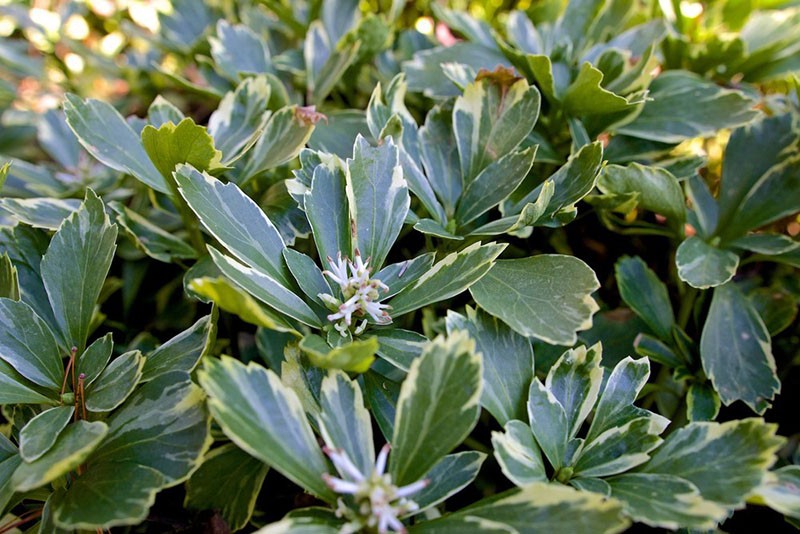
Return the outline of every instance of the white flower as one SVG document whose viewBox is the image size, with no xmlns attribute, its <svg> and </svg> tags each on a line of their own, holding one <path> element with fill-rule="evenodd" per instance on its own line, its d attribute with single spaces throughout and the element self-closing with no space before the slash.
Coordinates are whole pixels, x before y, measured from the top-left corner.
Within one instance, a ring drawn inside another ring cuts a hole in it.
<svg viewBox="0 0 800 534">
<path fill-rule="evenodd" d="M 359 251 L 356 249 L 354 261 L 342 257 L 341 252 L 337 253 L 337 259 L 327 258 L 330 268 L 322 272 L 339 286 L 343 299 L 339 300 L 331 295 L 323 293 L 317 295 L 335 312 L 327 316 L 328 320 L 334 322 L 334 327 L 344 338 L 353 324 L 353 317 L 363 318 L 368 315 L 374 321 L 379 324 L 388 324 L 392 321 L 387 311 L 390 307 L 379 302 L 381 297 L 380 292 L 388 292 L 389 288 L 381 280 L 370 278 L 369 259 L 363 260 Z M 365 330 L 367 323 L 366 318 L 355 330 L 355 335 L 359 335 Z"/>
<path fill-rule="evenodd" d="M 392 483 L 391 475 L 385 472 L 390 445 L 387 443 L 381 450 L 376 460 L 375 466 L 370 474 L 360 472 L 343 450 L 325 447 L 324 451 L 329 457 L 342 478 L 334 477 L 326 473 L 323 478 L 328 486 L 337 493 L 352 496 L 353 506 L 348 506 L 344 499 L 339 499 L 336 514 L 349 520 L 345 531 L 356 532 L 366 527 L 375 530 L 382 534 L 390 531 L 407 532 L 399 518 L 418 509 L 418 505 L 407 497 L 426 487 L 430 483 L 427 478 L 399 488 Z"/>
</svg>

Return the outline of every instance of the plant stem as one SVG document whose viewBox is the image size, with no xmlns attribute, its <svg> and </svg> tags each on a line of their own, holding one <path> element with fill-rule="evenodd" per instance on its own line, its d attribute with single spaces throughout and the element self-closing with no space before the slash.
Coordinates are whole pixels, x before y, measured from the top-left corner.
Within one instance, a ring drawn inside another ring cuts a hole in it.
<svg viewBox="0 0 800 534">
<path fill-rule="evenodd" d="M 688 323 L 694 304 L 699 293 L 699 290 L 689 285 L 682 297 L 677 319 L 678 324 L 683 330 Z"/>
</svg>

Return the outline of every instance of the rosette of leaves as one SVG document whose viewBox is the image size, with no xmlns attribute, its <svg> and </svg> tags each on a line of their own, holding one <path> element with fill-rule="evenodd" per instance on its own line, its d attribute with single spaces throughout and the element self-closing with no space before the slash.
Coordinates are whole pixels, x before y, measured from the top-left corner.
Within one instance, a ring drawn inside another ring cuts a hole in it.
<svg viewBox="0 0 800 534">
<path fill-rule="evenodd" d="M 559 226 L 574 219 L 577 212 L 574 205 L 593 188 L 602 160 L 602 148 L 598 142 L 585 146 L 547 179 L 528 176 L 541 145 L 533 129 L 539 115 L 540 95 L 538 90 L 506 68 L 499 68 L 493 72 L 483 71 L 465 84 L 464 93 L 453 101 L 440 103 L 429 112 L 423 126 L 419 127 L 403 103 L 407 87 L 404 77 L 398 75 L 384 90 L 378 85 L 368 106 L 367 123 L 375 138 L 395 137 L 400 145 L 401 161 L 409 186 L 429 215 L 415 220 L 415 229 L 439 238 L 461 240 L 466 237 L 512 233 L 529 233 L 532 226 Z M 496 217 L 495 207 L 500 209 L 500 217 Z"/>
<path fill-rule="evenodd" d="M 625 525 L 618 503 L 603 503 L 600 496 L 583 496 L 571 490 L 557 491 L 558 499 L 546 499 L 547 486 L 539 485 L 476 503 L 474 513 L 456 513 L 428 524 L 421 513 L 444 502 L 474 480 L 486 455 L 475 451 L 450 453 L 470 432 L 477 421 L 480 408 L 482 364 L 474 344 L 463 332 L 431 341 L 412 365 L 387 418 L 379 426 L 392 447 L 387 472 L 395 485 L 406 485 L 425 478 L 428 486 L 411 496 L 418 508 L 399 518 L 417 530 L 456 530 L 479 518 L 512 531 L 537 517 L 537 527 L 559 523 L 578 532 L 587 532 L 591 524 L 596 531 L 616 531 Z M 220 360 L 207 359 L 198 377 L 209 396 L 210 410 L 226 435 L 239 447 L 264 462 L 330 506 L 351 507 L 350 496 L 338 494 L 324 482 L 325 477 L 341 475 L 332 471 L 315 436 L 315 430 L 329 447 L 347 456 L 361 473 L 371 473 L 375 460 L 371 416 L 365 405 L 361 385 L 339 370 L 328 371 L 311 391 L 300 389 L 290 378 L 285 365 L 281 376 L 252 362 L 246 366 L 228 357 Z M 325 532 L 337 532 L 346 521 L 326 507 L 296 509 L 280 522 L 263 528 L 263 532 L 280 532 L 311 525 Z M 555 506 L 569 510 L 570 514 L 552 516 Z"/>
<path fill-rule="evenodd" d="M 566 351 L 550 369 L 545 380 L 534 377 L 528 392 L 526 420 L 511 420 L 505 423 L 503 432 L 493 432 L 494 453 L 505 475 L 520 487 L 542 482 L 568 484 L 582 491 L 598 493 L 621 502 L 626 515 L 637 521 L 664 528 L 712 529 L 733 510 L 742 507 L 749 495 L 761 485 L 784 440 L 775 435 L 776 427 L 759 419 L 746 419 L 723 423 L 691 423 L 660 438 L 670 420 L 633 404 L 649 377 L 649 362 L 646 358 L 635 360 L 629 357 L 620 361 L 604 381 L 600 345 L 587 348 L 582 346 Z"/>
<path fill-rule="evenodd" d="M 43 513 L 41 530 L 103 528 L 142 522 L 160 490 L 181 483 L 197 466 L 209 442 L 209 422 L 202 391 L 191 382 L 189 375 L 215 334 L 212 317 L 207 317 L 145 356 L 135 349 L 112 358 L 114 344 L 110 333 L 88 344 L 91 332 L 102 319 L 95 308 L 116 249 L 117 227 L 110 222 L 101 200 L 89 189 L 83 204 L 59 226 L 41 258 L 29 239 L 31 235 L 20 226 L 13 231 L 18 252 L 23 254 L 19 269 L 4 255 L 0 335 L 0 404 L 11 423 L 12 442 L 3 437 L 2 482 L 0 486 L 0 513 L 21 503 L 32 506 L 31 513 Z M 97 492 L 107 497 L 98 501 Z"/>
<path fill-rule="evenodd" d="M 190 283 L 191 289 L 246 320 L 260 326 L 289 333 L 302 339 L 301 346 L 314 364 L 362 372 L 369 368 L 376 353 L 402 369 L 407 369 L 424 337 L 413 332 L 395 328 L 382 328 L 369 316 L 359 317 L 357 321 L 367 320 L 366 332 L 353 330 L 342 334 L 333 328 L 331 301 L 319 295 L 338 296 L 338 286 L 332 285 L 312 258 L 287 246 L 270 218 L 233 183 L 226 184 L 188 165 L 178 167 L 175 175 L 181 194 L 207 230 L 228 252 L 208 246 L 215 265 L 229 281 L 207 277 Z M 408 214 L 410 198 L 397 147 L 390 139 L 374 148 L 362 138 L 357 138 L 352 158 L 344 162 L 333 156 L 307 155 L 317 166 L 304 165 L 295 188 L 296 198 L 300 198 L 323 268 L 330 267 L 325 263 L 340 257 L 355 261 L 356 250 L 364 260 L 369 259 L 370 276 L 381 281 L 388 289 L 379 296 L 391 306 L 390 314 L 394 318 L 461 293 L 484 275 L 504 248 L 501 244 L 474 244 L 435 263 L 432 252 L 388 266 L 384 264 Z"/>
</svg>

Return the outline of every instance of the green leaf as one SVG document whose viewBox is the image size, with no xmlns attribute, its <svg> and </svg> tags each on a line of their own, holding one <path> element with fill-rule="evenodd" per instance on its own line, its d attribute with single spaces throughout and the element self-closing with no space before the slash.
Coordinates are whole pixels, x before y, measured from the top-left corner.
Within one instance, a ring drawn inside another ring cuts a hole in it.
<svg viewBox="0 0 800 534">
<path fill-rule="evenodd" d="M 164 374 L 174 371 L 184 371 L 188 373 L 194 370 L 201 358 L 209 353 L 213 348 L 217 330 L 216 325 L 217 314 L 213 312 L 195 322 L 192 326 L 164 343 L 148 354 L 143 366 L 141 381 L 148 382 Z"/>
<path fill-rule="evenodd" d="M 391 300 L 392 315 L 398 316 L 435 302 L 447 299 L 459 294 L 479 280 L 493 267 L 495 258 L 505 249 L 505 244 L 490 243 L 485 245 L 477 242 L 456 253 L 452 253 L 437 263 L 415 283 L 400 293 Z"/>
<path fill-rule="evenodd" d="M 629 527 L 629 522 L 621 516 L 622 507 L 618 501 L 590 492 L 580 492 L 566 486 L 538 482 L 518 490 L 512 490 L 478 502 L 473 505 L 438 519 L 419 523 L 412 530 L 413 534 L 444 534 L 482 531 L 510 533 L 523 532 L 539 533 L 556 532 L 569 532 L 573 534 L 590 534 L 620 532 Z"/>
<path fill-rule="evenodd" d="M 663 73 L 654 79 L 650 86 L 649 98 L 642 111 L 634 121 L 617 129 L 618 133 L 664 143 L 676 143 L 696 137 L 712 135 L 721 129 L 740 126 L 753 120 L 759 116 L 759 112 L 754 109 L 756 102 L 740 92 L 723 88 L 694 74 L 683 71 L 671 71 Z"/>
<path fill-rule="evenodd" d="M 476 478 L 483 463 L 486 458 L 485 454 L 474 451 L 467 451 L 445 456 L 429 471 L 428 477 L 430 484 L 414 495 L 413 499 L 419 507 L 415 514 L 443 502 L 451 496 L 459 492 Z"/>
<path fill-rule="evenodd" d="M 768 469 L 776 460 L 775 453 L 785 440 L 775 435 L 777 425 L 765 423 L 762 419 L 750 418 L 723 423 L 703 422 L 691 423 L 669 435 L 664 444 L 655 451 L 651 460 L 641 468 L 641 472 L 673 475 L 689 481 L 697 487 L 704 498 L 728 507 L 738 507 L 744 504 L 745 498 L 760 485 Z"/>
<path fill-rule="evenodd" d="M 440 337 L 431 342 L 421 356 L 412 363 L 407 377 L 403 383 L 397 405 L 389 470 L 396 484 L 403 485 L 419 480 L 443 457 L 462 442 L 476 424 L 480 412 L 481 378 L 482 366 L 480 356 L 475 353 L 475 344 L 463 333 L 458 333 L 446 339 Z"/>
<path fill-rule="evenodd" d="M 534 362 L 534 352 L 530 340 L 514 332 L 503 322 L 481 310 L 467 306 L 465 316 L 449 310 L 447 314 L 446 323 L 448 333 L 452 334 L 455 330 L 465 330 L 476 343 L 476 351 L 483 355 L 483 382 L 484 386 L 481 403 L 502 426 L 511 419 L 525 419 L 527 414 L 527 398 L 529 385 L 533 376 Z"/>
<path fill-rule="evenodd" d="M 269 118 L 263 133 L 249 153 L 245 164 L 238 181 L 242 185 L 260 173 L 287 163 L 295 158 L 310 139 L 316 124 L 325 116 L 316 112 L 314 107 L 287 106 L 280 109 Z"/>
<path fill-rule="evenodd" d="M 129 209 L 119 202 L 113 202 L 108 205 L 116 213 L 115 221 L 131 239 L 135 245 L 147 255 L 157 260 L 167 263 L 180 259 L 193 259 L 197 257 L 197 252 L 192 246 L 182 239 L 154 224 L 143 216 Z"/>
<path fill-rule="evenodd" d="M 364 405 L 361 389 L 356 382 L 350 380 L 344 372 L 336 370 L 328 373 L 322 383 L 320 401 L 321 413 L 317 418 L 321 434 L 327 445 L 332 448 L 342 450 L 358 469 L 362 473 L 370 473 L 374 469 L 375 459 L 370 415 Z"/>
<path fill-rule="evenodd" d="M 224 19 L 220 19 L 216 26 L 216 37 L 209 37 L 209 42 L 211 46 L 211 54 L 217 67 L 231 80 L 238 81 L 241 74 L 260 74 L 272 71 L 270 52 L 266 43 L 251 29 L 243 24 L 232 25 Z"/>
<path fill-rule="evenodd" d="M 375 270 L 382 266 L 401 229 L 409 209 L 410 201 L 407 185 L 400 166 L 398 149 L 391 139 L 386 139 L 379 147 L 371 147 L 363 137 L 358 136 L 354 145 L 353 159 L 347 159 L 346 189 L 351 219 L 354 223 L 354 248 L 358 248 L 364 258 L 370 258 L 370 264 Z"/>
<path fill-rule="evenodd" d="M 224 184 L 206 173 L 201 173 L 189 166 L 179 166 L 175 174 L 175 179 L 186 202 L 197 215 L 204 227 L 227 249 L 239 259 L 251 267 L 260 269 L 285 287 L 292 287 L 291 277 L 283 262 L 282 254 L 285 244 L 276 227 L 252 199 L 248 197 L 233 183 Z"/>
<path fill-rule="evenodd" d="M 763 483 L 755 490 L 755 500 L 761 502 L 785 515 L 800 520 L 800 466 L 794 465 L 788 465 L 779 469 L 768 472 Z"/>
<path fill-rule="evenodd" d="M 660 339 L 669 340 L 675 321 L 673 311 L 666 286 L 640 257 L 626 257 L 619 260 L 615 267 L 616 278 L 621 298 L 647 324 Z"/>
<path fill-rule="evenodd" d="M 148 122 L 156 128 L 159 128 L 166 123 L 169 122 L 176 124 L 183 120 L 186 116 L 177 107 L 162 96 L 158 94 L 151 104 L 148 109 L 147 118 Z"/>
<path fill-rule="evenodd" d="M 324 262 L 327 258 L 336 259 L 340 253 L 345 257 L 352 258 L 351 231 L 351 226 L 344 174 L 340 169 L 323 164 L 319 164 L 314 170 L 310 188 L 303 197 L 303 203 L 320 259 Z"/>
<path fill-rule="evenodd" d="M 20 454 L 24 461 L 28 463 L 35 461 L 50 450 L 72 417 L 74 410 L 74 406 L 58 406 L 42 412 L 32 419 L 21 429 L 19 434 Z"/>
<path fill-rule="evenodd" d="M 20 290 L 19 285 L 18 272 L 16 268 L 13 264 L 6 251 L 0 258 L 0 298 L 6 298 L 17 301 L 20 300 Z"/>
<path fill-rule="evenodd" d="M 473 180 L 468 183 L 459 200 L 455 215 L 459 225 L 466 225 L 505 199 L 520 185 L 527 175 L 533 163 L 536 152 L 536 146 L 509 153 L 485 167 Z"/>
<path fill-rule="evenodd" d="M 86 399 L 85 404 L 87 409 L 93 412 L 110 412 L 123 403 L 133 391 L 142 377 L 142 371 L 145 361 L 140 351 L 134 350 L 121 355 L 111 362 L 86 391 Z"/>
<path fill-rule="evenodd" d="M 642 522 L 650 526 L 668 529 L 688 528 L 706 531 L 714 529 L 727 515 L 726 509 L 712 502 L 703 499 L 695 486 L 684 479 L 667 474 L 654 474 L 632 473 L 618 476 L 607 480 L 611 488 L 611 496 L 623 502 L 625 513 L 637 521 Z"/>
<path fill-rule="evenodd" d="M 237 316 L 242 320 L 251 324 L 277 331 L 295 333 L 299 336 L 293 326 L 281 315 L 273 311 L 254 299 L 250 294 L 222 277 L 217 278 L 203 277 L 194 279 L 188 284 L 191 291 L 213 302 L 223 310 Z"/>
<path fill-rule="evenodd" d="M 518 420 L 511 420 L 504 425 L 504 432 L 492 432 L 492 445 L 494 449 L 494 455 L 504 475 L 516 485 L 522 487 L 535 482 L 544 482 L 548 480 L 540 450 L 528 425 Z"/>
<path fill-rule="evenodd" d="M 228 437 L 249 454 L 269 464 L 288 478 L 310 492 L 329 502 L 335 501 L 335 494 L 323 483 L 322 474 L 328 472 L 327 463 L 306 419 L 305 413 L 299 400 L 294 392 L 282 383 L 275 373 L 253 363 L 247 366 L 231 358 L 224 357 L 220 360 L 207 359 L 204 368 L 198 374 L 200 383 L 210 396 L 208 404 L 214 417 Z"/>
<path fill-rule="evenodd" d="M 258 531 L 261 534 L 338 534 L 341 530 L 344 524 L 343 520 L 337 517 L 333 511 L 327 508 L 313 507 L 292 510 L 282 520 L 267 525 Z"/>
<path fill-rule="evenodd" d="M 300 347 L 308 356 L 311 363 L 318 367 L 330 369 L 339 369 L 356 373 L 363 373 L 367 371 L 375 360 L 375 354 L 378 349 L 378 339 L 373 337 L 352 341 L 332 349 L 325 340 L 314 334 L 303 337 L 300 343 Z"/>
<path fill-rule="evenodd" d="M 132 175 L 145 184 L 161 193 L 169 193 L 169 189 L 162 175 L 149 158 L 139 137 L 120 114 L 108 103 L 92 99 L 84 100 L 77 96 L 67 93 L 64 103 L 67 123 L 85 149 L 103 164 L 115 170 Z"/>
<path fill-rule="evenodd" d="M 687 393 L 686 401 L 687 405 L 687 419 L 692 422 L 699 421 L 712 421 L 717 417 L 720 407 L 720 398 L 711 385 L 707 383 L 694 383 L 690 387 Z"/>
<path fill-rule="evenodd" d="M 585 263 L 576 257 L 560 255 L 541 255 L 530 258 L 498 261 L 488 274 L 469 289 L 478 304 L 488 312 L 504 321 L 521 335 L 535 337 L 552 344 L 572 345 L 577 341 L 577 331 L 590 328 L 592 315 L 600 308 L 590 294 L 600 287 L 595 274 Z"/>
<path fill-rule="evenodd" d="M 608 379 L 599 400 L 585 442 L 590 443 L 606 432 L 615 428 L 620 427 L 633 420 L 643 418 L 652 418 L 656 424 L 655 433 L 660 434 L 669 425 L 669 420 L 663 417 L 636 406 L 634 402 L 647 382 L 650 374 L 649 361 L 645 358 L 635 360 L 630 357 L 626 357 L 617 364 Z"/>
<path fill-rule="evenodd" d="M 266 108 L 272 95 L 271 87 L 266 77 L 262 76 L 245 78 L 234 90 L 225 94 L 216 111 L 211 114 L 208 123 L 208 133 L 213 137 L 215 146 L 223 155 L 223 162 L 228 165 L 241 158 L 256 142 L 263 133 L 271 114 Z"/>
<path fill-rule="evenodd" d="M 676 262 L 680 278 L 691 286 L 699 289 L 720 286 L 731 280 L 735 273 L 739 263 L 739 257 L 733 252 L 710 245 L 705 242 L 697 236 L 693 236 L 680 243 L 676 253 Z"/>
<path fill-rule="evenodd" d="M 631 101 L 608 90 L 601 84 L 604 76 L 602 71 L 594 67 L 588 62 L 583 62 L 576 78 L 565 91 L 562 101 L 562 105 L 571 116 L 581 116 L 595 114 L 609 114 L 624 111 L 644 100 L 642 99 Z"/>
<path fill-rule="evenodd" d="M 0 212 L 4 211 L 18 221 L 34 227 L 50 230 L 57 230 L 63 221 L 80 206 L 80 202 L 76 199 L 38 198 L 0 198 Z"/>
<path fill-rule="evenodd" d="M 722 402 L 727 406 L 739 399 L 759 414 L 764 413 L 780 389 L 780 383 L 777 377 L 775 363 L 772 353 L 769 332 L 753 306 L 732 282 L 715 289 L 700 341 L 700 353 L 704 371 L 711 380 Z"/>
<path fill-rule="evenodd" d="M 329 50 L 329 54 L 321 57 L 317 52 L 323 47 L 316 46 L 315 39 L 323 38 L 326 42 L 328 38 L 320 22 L 316 21 L 311 24 L 307 34 L 304 50 L 307 69 L 309 102 L 320 105 L 336 85 L 350 66 L 356 59 L 360 45 L 360 41 L 356 40 L 350 43 L 341 42 L 341 46 L 336 46 L 336 43 L 325 43 L 324 48 Z M 308 69 L 313 65 L 313 70 Z"/>
<path fill-rule="evenodd" d="M 141 134 L 142 144 L 148 155 L 164 178 L 169 182 L 177 165 L 182 164 L 190 165 L 198 170 L 212 173 L 221 171 L 226 168 L 222 164 L 222 153 L 214 147 L 214 140 L 204 127 L 196 124 L 192 118 L 186 118 L 176 125 L 171 122 L 166 123 L 157 129 L 151 125 L 145 126 Z"/>
<path fill-rule="evenodd" d="M 41 261 L 41 276 L 58 325 L 65 340 L 78 348 L 78 353 L 83 351 L 89 334 L 95 307 L 116 250 L 117 227 L 111 224 L 105 211 L 103 203 L 91 190 L 87 190 L 83 205 L 67 219 L 53 237 L 48 248 Z"/>
<path fill-rule="evenodd" d="M 775 336 L 793 324 L 798 312 L 798 302 L 796 298 L 786 291 L 776 288 L 765 288 L 767 287 L 748 292 L 747 297 L 754 308 L 762 319 L 771 336 Z"/>
<path fill-rule="evenodd" d="M 602 351 L 602 345 L 598 344 L 588 348 L 581 346 L 566 351 L 562 355 L 550 369 L 546 377 L 545 386 L 554 396 L 562 407 L 566 416 L 568 435 L 570 439 L 575 436 L 596 402 L 603 376 L 603 371 L 601 367 Z"/>
<path fill-rule="evenodd" d="M 686 216 L 684 194 L 676 178 L 668 171 L 663 168 L 644 166 L 634 162 L 626 166 L 614 165 L 606 166 L 601 173 L 598 182 L 598 187 L 605 193 L 621 195 L 639 192 L 638 203 L 642 208 L 657 213 L 666 217 L 672 227 L 682 232 Z"/>
<path fill-rule="evenodd" d="M 108 426 L 102 422 L 90 422 L 79 420 L 65 429 L 58 438 L 53 446 L 45 453 L 32 462 L 23 462 L 13 474 L 13 483 L 15 491 L 22 492 L 35 489 L 55 480 L 80 466 L 98 446 L 108 432 Z"/>
<path fill-rule="evenodd" d="M 203 392 L 191 382 L 188 373 L 178 371 L 162 375 L 138 388 L 125 404 L 107 419 L 109 433 L 86 464 L 86 472 L 74 482 L 54 507 L 55 522 L 64 528 L 92 529 L 137 524 L 143 521 L 155 500 L 156 493 L 166 487 L 177 485 L 188 477 L 199 465 L 203 455 L 211 444 L 208 415 L 206 411 Z"/>
<path fill-rule="evenodd" d="M 61 386 L 64 372 L 61 352 L 52 333 L 46 323 L 24 302 L 0 298 L 0 358 L 9 364 L 19 374 L 52 392 L 58 392 Z"/>
<path fill-rule="evenodd" d="M 787 167 L 800 136 L 796 117 L 792 113 L 765 118 L 733 131 L 725 151 L 719 195 L 719 223 L 716 231 L 727 239 L 740 236 L 756 226 L 759 220 L 769 220 L 785 211 L 788 206 L 795 206 L 799 203 L 796 190 L 791 188 L 792 179 L 791 168 L 796 168 L 793 174 L 797 174 L 796 163 Z M 776 190 L 782 191 L 783 195 L 773 195 Z M 768 197 L 771 202 L 764 202 Z"/>
<path fill-rule="evenodd" d="M 56 404 L 54 400 L 44 394 L 48 392 L 40 392 L 33 383 L 30 382 L 20 374 L 4 360 L 0 359 L 0 405 L 13 404 Z M 51 393 L 55 398 L 55 391 Z"/>
<path fill-rule="evenodd" d="M 463 96 L 457 98 L 453 110 L 453 128 L 460 157 L 461 173 L 468 186 L 476 176 L 492 162 L 501 158 L 515 149 L 527 136 L 535 124 L 538 117 L 541 99 L 538 90 L 522 79 L 516 78 L 511 70 L 500 68 L 492 72 L 486 72 L 479 74 L 475 82 L 465 88 Z"/>
<path fill-rule="evenodd" d="M 243 451 L 233 444 L 227 444 L 207 452 L 200 467 L 186 483 L 186 496 L 184 504 L 187 508 L 197 510 L 218 510 L 231 530 L 236 531 L 245 527 L 253 514 L 257 498 L 268 470 L 268 466 Z"/>
</svg>

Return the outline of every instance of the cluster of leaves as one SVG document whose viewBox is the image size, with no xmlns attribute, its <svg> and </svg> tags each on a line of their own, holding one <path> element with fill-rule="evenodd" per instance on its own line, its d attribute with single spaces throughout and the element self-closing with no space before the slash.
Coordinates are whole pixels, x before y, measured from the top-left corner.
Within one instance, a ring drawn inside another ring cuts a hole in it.
<svg viewBox="0 0 800 534">
<path fill-rule="evenodd" d="M 668 529 L 714 529 L 746 505 L 767 505 L 796 526 L 800 520 L 800 457 L 790 417 L 777 416 L 781 384 L 796 378 L 800 188 L 799 9 L 741 1 L 715 4 L 586 0 L 538 3 L 526 11 L 503 12 L 495 24 L 437 5 L 421 15 L 396 0 L 367 13 L 353 0 L 232 2 L 172 1 L 152 31 L 143 29 L 138 11 L 106 13 L 92 3 L 66 3 L 53 11 L 0 6 L 12 34 L 0 44 L 0 507 L 0 532 L 19 527 L 42 533 L 133 527 L 156 531 L 169 508 L 169 528 L 251 530 L 267 533 L 411 530 L 417 532 L 620 532 L 635 522 Z M 91 77 L 128 83 L 131 93 L 112 105 L 85 83 Z M 59 95 L 60 109 L 31 108 L 22 88 L 33 84 Z M 127 35 L 115 62 L 92 44 L 110 30 Z M 409 26 L 418 14 L 416 28 L 436 27 L 436 39 Z M 81 73 L 67 55 L 84 58 Z"/>
</svg>

